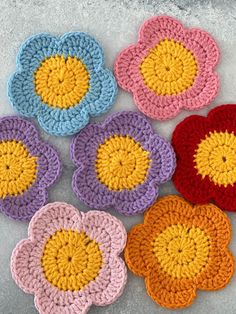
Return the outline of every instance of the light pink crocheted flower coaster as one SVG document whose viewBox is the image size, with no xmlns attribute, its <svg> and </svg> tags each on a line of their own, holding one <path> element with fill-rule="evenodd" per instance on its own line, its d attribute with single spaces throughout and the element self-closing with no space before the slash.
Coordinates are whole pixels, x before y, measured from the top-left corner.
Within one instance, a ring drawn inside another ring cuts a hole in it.
<svg viewBox="0 0 236 314">
<path fill-rule="evenodd" d="M 119 85 L 124 89 L 133 93 L 135 103 L 142 112 L 153 119 L 162 120 L 169 119 L 177 115 L 181 109 L 195 110 L 203 107 L 209 105 L 216 95 L 219 87 L 219 79 L 214 69 L 219 59 L 219 50 L 215 41 L 207 32 L 199 29 L 185 29 L 179 21 L 167 16 L 158 16 L 150 19 L 145 22 L 140 30 L 137 44 L 130 46 L 121 52 L 117 58 L 115 65 L 115 74 Z"/>
<path fill-rule="evenodd" d="M 12 253 L 11 268 L 13 278 L 19 287 L 27 293 L 35 294 L 35 306 L 40 314 L 78 314 L 87 313 L 92 304 L 100 306 L 111 304 L 122 294 L 127 278 L 126 266 L 119 255 L 123 250 L 126 243 L 126 232 L 122 223 L 116 218 L 107 213 L 100 211 L 90 211 L 86 213 L 80 212 L 72 206 L 65 203 L 50 203 L 40 209 L 31 220 L 28 232 L 30 238 L 20 241 Z"/>
</svg>

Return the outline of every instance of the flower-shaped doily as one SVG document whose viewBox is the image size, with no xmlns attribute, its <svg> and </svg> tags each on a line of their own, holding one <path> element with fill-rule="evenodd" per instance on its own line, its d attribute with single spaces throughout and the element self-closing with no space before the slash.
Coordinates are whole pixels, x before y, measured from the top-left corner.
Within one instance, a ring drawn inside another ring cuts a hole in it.
<svg viewBox="0 0 236 314">
<path fill-rule="evenodd" d="M 174 184 L 180 193 L 191 202 L 201 204 L 209 202 L 212 200 L 222 209 L 232 211 L 236 211 L 236 127 L 235 123 L 236 117 L 236 105 L 222 105 L 210 111 L 208 117 L 196 116 L 191 116 L 182 121 L 175 129 L 172 140 L 177 156 L 177 164 L 176 171 L 173 177 Z"/>
<path fill-rule="evenodd" d="M 61 172 L 61 163 L 57 153 L 53 147 L 46 143 L 41 141 L 38 132 L 32 123 L 16 116 L 0 117 L 0 211 L 4 213 L 12 218 L 20 220 L 30 220 L 34 213 L 48 201 L 47 188 L 53 184 L 59 176 Z"/>
<path fill-rule="evenodd" d="M 142 114 L 131 112 L 123 112 L 112 114 L 103 124 L 91 124 L 84 128 L 79 134 L 74 137 L 71 147 L 71 156 L 75 164 L 78 168 L 75 172 L 73 178 L 73 189 L 78 198 L 92 208 L 101 209 L 106 209 L 111 206 L 120 212 L 126 215 L 133 215 L 142 212 L 152 204 L 158 195 L 158 185 L 162 184 L 170 179 L 175 169 L 175 155 L 171 145 L 154 132 L 151 126 Z"/>
<path fill-rule="evenodd" d="M 78 32 L 66 33 L 61 37 L 56 37 L 46 34 L 42 34 L 36 35 L 28 39 L 22 46 L 18 55 L 17 62 L 17 71 L 10 80 L 8 89 L 10 99 L 14 108 L 21 114 L 28 117 L 37 117 L 40 124 L 45 131 L 51 134 L 58 135 L 68 135 L 76 133 L 89 122 L 89 116 L 97 116 L 107 111 L 112 105 L 116 96 L 117 88 L 115 80 L 111 72 L 104 68 L 104 59 L 102 50 L 98 43 L 91 37 L 87 34 Z"/>
<path fill-rule="evenodd" d="M 217 290 L 223 288 L 229 281 L 233 275 L 234 267 L 234 259 L 227 247 L 231 238 L 231 228 L 230 223 L 226 215 L 218 208 L 212 204 L 193 206 L 179 196 L 172 195 L 164 197 L 155 203 L 147 212 L 144 219 L 144 224 L 137 225 L 129 232 L 125 254 L 126 262 L 131 271 L 137 275 L 145 277 L 147 291 L 151 298 L 161 306 L 173 309 L 186 307 L 190 305 L 196 296 L 196 289 L 205 290 Z"/>
<path fill-rule="evenodd" d="M 126 230 L 120 221 L 109 214 L 100 211 L 80 212 L 72 206 L 67 204 L 58 202 L 46 205 L 35 214 L 30 223 L 28 232 L 29 238 L 18 243 L 12 254 L 11 269 L 13 277 L 18 286 L 27 293 L 35 294 L 35 306 L 41 314 L 85 314 L 92 304 L 100 306 L 111 304 L 122 294 L 127 278 L 127 273 L 125 265 L 119 255 L 122 251 L 126 242 Z"/>
<path fill-rule="evenodd" d="M 219 50 L 213 38 L 207 33 L 199 29 L 186 29 L 176 20 L 167 16 L 159 16 L 147 20 L 141 28 L 139 33 L 138 44 L 130 46 L 121 52 L 116 60 L 115 69 L 116 78 L 120 86 L 124 89 L 133 93 L 134 100 L 140 110 L 145 114 L 155 119 L 162 120 L 168 119 L 177 115 L 181 109 L 195 110 L 201 108 L 210 104 L 217 94 L 219 82 L 218 78 L 214 70 L 219 58 Z"/>
</svg>

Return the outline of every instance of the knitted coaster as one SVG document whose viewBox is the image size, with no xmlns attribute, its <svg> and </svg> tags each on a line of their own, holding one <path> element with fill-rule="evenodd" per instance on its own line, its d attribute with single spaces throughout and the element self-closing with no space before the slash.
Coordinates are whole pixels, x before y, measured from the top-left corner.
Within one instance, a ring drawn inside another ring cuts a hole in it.
<svg viewBox="0 0 236 314">
<path fill-rule="evenodd" d="M 179 192 L 186 198 L 194 203 L 203 204 L 213 200 L 221 209 L 232 211 L 236 211 L 236 126 L 235 122 L 236 118 L 236 105 L 224 105 L 211 110 L 207 118 L 200 116 L 191 116 L 182 121 L 175 129 L 172 140 L 177 156 L 177 167 L 173 179 L 175 185 Z"/>
<path fill-rule="evenodd" d="M 171 195 L 162 198 L 153 205 L 147 212 L 144 219 L 144 224 L 137 225 L 131 229 L 128 235 L 127 245 L 125 251 L 125 259 L 127 264 L 131 271 L 137 275 L 145 277 L 147 291 L 151 298 L 160 305 L 172 309 L 188 307 L 193 301 L 196 296 L 196 289 L 207 290 L 217 290 L 223 288 L 229 281 L 233 275 L 234 269 L 234 259 L 227 247 L 231 238 L 231 226 L 228 218 L 221 210 L 212 204 L 193 206 L 179 196 Z"/>
<path fill-rule="evenodd" d="M 100 306 L 111 304 L 122 294 L 127 278 L 127 273 L 125 265 L 119 254 L 123 251 L 126 241 L 126 232 L 122 223 L 116 218 L 104 212 L 92 211 L 86 213 L 80 212 L 72 206 L 67 204 L 58 202 L 49 204 L 40 209 L 31 220 L 28 232 L 29 238 L 19 242 L 12 254 L 11 265 L 12 276 L 18 286 L 26 292 L 35 295 L 35 305 L 40 314 L 46 314 L 87 313 L 92 304 Z"/>
<path fill-rule="evenodd" d="M 8 91 L 10 99 L 14 108 L 21 114 L 28 117 L 37 117 L 40 125 L 46 132 L 56 135 L 67 135 L 74 134 L 84 127 L 89 121 L 89 116 L 97 116 L 109 110 L 115 99 L 117 88 L 116 82 L 111 72 L 104 68 L 104 59 L 102 49 L 98 43 L 91 37 L 87 34 L 79 32 L 72 32 L 59 37 L 54 37 L 47 34 L 39 34 L 30 38 L 22 45 L 17 58 L 17 71 L 12 77 L 9 83 Z"/>
<path fill-rule="evenodd" d="M 0 117 L 0 211 L 14 219 L 28 221 L 38 209 L 46 203 L 48 198 L 47 192 L 47 188 L 53 184 L 60 175 L 61 171 L 61 163 L 58 155 L 54 148 L 40 139 L 38 132 L 32 123 L 16 116 Z"/>
<path fill-rule="evenodd" d="M 121 52 L 117 58 L 115 65 L 115 72 L 118 83 L 124 89 L 133 93 L 135 103 L 142 112 L 153 119 L 162 120 L 168 119 L 177 115 L 182 108 L 190 110 L 194 110 L 209 105 L 216 95 L 218 90 L 219 82 L 218 78 L 214 70 L 219 58 L 219 50 L 213 38 L 207 33 L 199 29 L 186 29 L 176 20 L 167 16 L 159 16 L 150 19 L 145 22 L 140 30 L 137 44 L 130 46 Z"/>
<path fill-rule="evenodd" d="M 175 169 L 175 155 L 171 145 L 155 133 L 148 122 L 143 115 L 135 112 L 128 111 L 112 114 L 103 124 L 90 124 L 74 137 L 71 146 L 71 157 L 73 161 L 78 168 L 75 172 L 73 178 L 72 186 L 76 196 L 89 206 L 98 209 L 106 209 L 113 206 L 119 212 L 126 215 L 133 215 L 142 212 L 152 204 L 157 197 L 158 193 L 158 185 L 162 184 L 170 179 Z"/>
</svg>

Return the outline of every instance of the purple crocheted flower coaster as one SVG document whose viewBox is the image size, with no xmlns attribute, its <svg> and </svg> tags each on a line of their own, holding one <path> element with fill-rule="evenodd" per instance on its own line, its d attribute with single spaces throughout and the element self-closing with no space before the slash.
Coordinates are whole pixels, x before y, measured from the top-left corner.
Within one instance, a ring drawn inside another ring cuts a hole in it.
<svg viewBox="0 0 236 314">
<path fill-rule="evenodd" d="M 0 117 L 0 211 L 12 218 L 26 221 L 30 220 L 34 213 L 47 202 L 48 195 L 46 189 L 54 183 L 61 173 L 61 163 L 59 159 L 58 154 L 52 146 L 40 140 L 38 132 L 32 123 L 22 118 L 16 116 Z"/>
<path fill-rule="evenodd" d="M 122 112 L 111 115 L 103 124 L 91 124 L 84 128 L 73 140 L 71 146 L 71 157 L 73 161 L 78 168 L 75 172 L 73 178 L 72 186 L 76 196 L 89 206 L 96 209 L 105 209 L 111 206 L 121 213 L 127 215 L 132 215 L 143 212 L 156 200 L 158 193 L 158 185 L 162 184 L 170 179 L 175 169 L 175 154 L 170 144 L 156 134 L 144 116 L 136 112 Z"/>
</svg>

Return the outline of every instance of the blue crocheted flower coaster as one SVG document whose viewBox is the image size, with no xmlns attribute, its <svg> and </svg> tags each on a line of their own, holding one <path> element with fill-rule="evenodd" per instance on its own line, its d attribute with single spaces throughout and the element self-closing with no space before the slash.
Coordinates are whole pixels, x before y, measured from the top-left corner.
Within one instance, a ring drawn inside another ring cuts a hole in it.
<svg viewBox="0 0 236 314">
<path fill-rule="evenodd" d="M 46 132 L 56 135 L 69 135 L 74 134 L 83 128 L 89 121 L 89 116 L 97 116 L 107 111 L 112 105 L 116 96 L 117 90 L 117 85 L 113 74 L 108 70 L 104 68 L 104 58 L 102 49 L 98 43 L 89 35 L 81 32 L 73 32 L 65 34 L 59 38 L 46 34 L 38 34 L 28 39 L 21 47 L 17 59 L 17 71 L 10 80 L 8 86 L 8 94 L 14 108 L 21 114 L 28 117 L 37 117 L 40 125 Z"/>
</svg>

